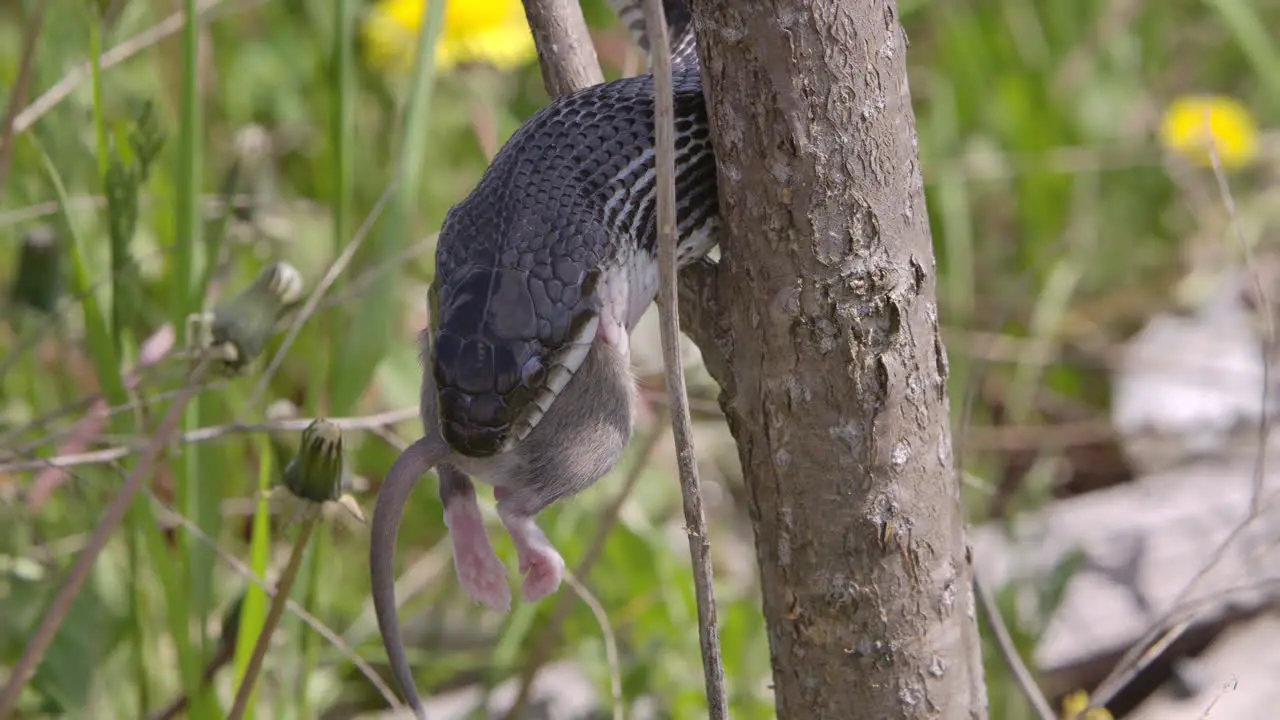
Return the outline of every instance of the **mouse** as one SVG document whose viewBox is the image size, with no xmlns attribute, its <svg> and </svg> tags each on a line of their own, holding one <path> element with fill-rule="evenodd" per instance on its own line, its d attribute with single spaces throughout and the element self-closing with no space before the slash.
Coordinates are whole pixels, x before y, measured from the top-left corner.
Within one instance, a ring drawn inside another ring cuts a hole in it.
<svg viewBox="0 0 1280 720">
<path fill-rule="evenodd" d="M 410 706 L 419 718 L 426 718 L 402 644 L 394 587 L 394 563 L 396 540 L 405 504 L 418 481 L 435 468 L 458 581 L 468 598 L 496 612 L 507 612 L 512 602 L 507 570 L 492 547 L 478 502 L 475 480 L 493 486 L 498 514 L 517 551 L 524 601 L 533 603 L 555 592 L 561 584 L 566 562 L 536 523 L 536 516 L 553 503 L 581 492 L 616 467 L 632 435 L 637 391 L 626 347 L 620 349 L 605 332 L 592 339 L 581 366 L 568 380 L 556 400 L 524 438 L 503 452 L 476 458 L 457 451 L 445 440 L 438 398 L 438 386 L 431 361 L 434 335 L 429 329 L 422 332 L 418 341 L 424 366 L 420 402 L 423 436 L 400 454 L 385 477 L 378 494 L 371 526 L 370 567 L 375 612 L 392 673 Z"/>
</svg>

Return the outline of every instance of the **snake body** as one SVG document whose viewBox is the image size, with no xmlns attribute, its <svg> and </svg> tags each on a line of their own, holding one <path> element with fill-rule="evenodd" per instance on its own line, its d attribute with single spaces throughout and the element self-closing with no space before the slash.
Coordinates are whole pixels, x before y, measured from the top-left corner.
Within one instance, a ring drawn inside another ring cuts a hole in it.
<svg viewBox="0 0 1280 720">
<path fill-rule="evenodd" d="M 557 98 L 526 121 L 502 147 L 473 191 L 447 213 L 439 236 L 431 301 L 436 328 L 429 362 L 437 384 L 442 436 L 458 454 L 485 458 L 505 452 L 527 436 L 579 368 L 598 335 L 626 351 L 629 334 L 655 297 L 658 280 L 655 213 L 654 80 L 651 73 L 600 84 Z M 691 15 L 682 0 L 663 1 L 671 39 L 675 119 L 678 265 L 683 266 L 705 255 L 714 246 L 718 221 L 716 175 Z M 648 51 L 641 0 L 610 0 L 621 21 L 641 47 Z"/>
</svg>

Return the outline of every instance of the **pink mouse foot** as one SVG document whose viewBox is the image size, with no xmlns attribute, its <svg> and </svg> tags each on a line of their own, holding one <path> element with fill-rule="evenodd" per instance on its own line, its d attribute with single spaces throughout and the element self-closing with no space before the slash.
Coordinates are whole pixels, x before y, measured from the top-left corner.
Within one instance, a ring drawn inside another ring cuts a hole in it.
<svg viewBox="0 0 1280 720">
<path fill-rule="evenodd" d="M 450 530 L 453 547 L 453 558 L 460 585 L 471 600 L 499 612 L 506 613 L 510 610 L 511 596 L 506 567 L 497 556 L 489 540 L 475 497 L 454 499 L 445 509 L 445 521 Z"/>
<path fill-rule="evenodd" d="M 531 603 L 543 599 L 557 590 L 562 581 L 566 565 L 563 558 L 532 519 L 504 513 L 500 502 L 499 513 L 517 549 L 521 571 L 525 576 L 522 587 L 524 600 Z"/>
<path fill-rule="evenodd" d="M 560 586 L 565 568 L 565 563 L 561 555 L 549 545 L 545 548 L 532 549 L 527 553 L 522 553 L 520 570 L 525 576 L 522 587 L 524 601 L 531 603 L 543 599 L 556 591 Z"/>
</svg>

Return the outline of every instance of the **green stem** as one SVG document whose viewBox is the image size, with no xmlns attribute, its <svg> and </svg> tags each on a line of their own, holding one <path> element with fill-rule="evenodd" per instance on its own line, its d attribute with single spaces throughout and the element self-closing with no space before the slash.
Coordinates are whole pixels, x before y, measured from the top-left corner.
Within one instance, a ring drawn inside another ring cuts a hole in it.
<svg viewBox="0 0 1280 720">
<path fill-rule="evenodd" d="M 273 455 L 269 436 L 264 434 L 258 439 L 259 472 L 256 507 L 254 512 L 250 548 L 251 569 L 258 577 L 266 577 L 270 552 L 270 508 L 267 496 L 272 480 Z M 237 683 L 244 682 L 251 653 L 251 640 L 261 634 L 267 603 L 267 592 L 256 584 L 249 584 L 240 615 L 240 623 L 234 660 L 234 676 Z M 245 714 L 252 716 L 251 707 Z"/>
<path fill-rule="evenodd" d="M 199 89 L 199 57 L 200 27 L 196 0 L 184 0 L 185 22 L 182 35 L 182 70 L 180 96 L 180 127 L 176 184 L 171 317 L 181 347 L 186 345 L 186 317 L 200 305 L 199 275 L 195 253 L 201 238 L 198 205 L 202 181 L 201 111 Z M 217 701 L 200 680 L 205 645 L 205 614 L 210 605 L 205 589 L 211 564 L 209 553 L 188 533 L 183 533 L 180 540 L 181 576 L 173 594 L 179 606 L 171 611 L 183 620 L 184 628 L 197 627 L 196 642 L 184 637 L 186 650 L 179 658 L 184 691 L 191 701 L 190 716 L 196 719 L 218 717 Z M 176 482 L 177 505 L 186 516 L 199 523 L 214 509 L 202 506 L 212 488 L 202 488 L 201 468 L 204 454 L 193 447 L 184 451 L 184 462 Z M 183 429 L 189 431 L 198 426 L 201 413 L 200 403 L 194 400 L 183 419 Z"/>
<path fill-rule="evenodd" d="M 90 24 L 90 52 L 93 110 L 93 114 L 97 147 L 96 151 L 98 164 L 99 180 L 104 182 L 109 166 L 108 142 L 103 105 L 103 90 L 100 58 L 102 41 L 101 36 L 101 20 L 97 19 Z"/>
<path fill-rule="evenodd" d="M 184 27 L 182 48 L 183 70 L 181 93 L 181 120 L 176 202 L 176 223 L 173 241 L 173 275 L 171 318 L 181 346 L 185 342 L 186 316 L 195 309 L 195 287 L 194 249 L 198 240 L 199 230 L 197 207 L 201 173 L 201 148 L 199 142 L 200 110 L 198 88 L 198 63 L 199 29 L 197 22 L 187 22 Z M 197 14 L 197 0 L 184 0 L 186 18 L 195 18 Z"/>
</svg>

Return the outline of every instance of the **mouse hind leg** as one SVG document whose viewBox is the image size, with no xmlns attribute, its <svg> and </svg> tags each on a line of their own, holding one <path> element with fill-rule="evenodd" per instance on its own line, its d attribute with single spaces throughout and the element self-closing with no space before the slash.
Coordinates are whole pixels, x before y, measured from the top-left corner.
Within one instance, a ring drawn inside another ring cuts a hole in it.
<svg viewBox="0 0 1280 720">
<path fill-rule="evenodd" d="M 444 508 L 444 520 L 451 536 L 454 564 L 459 582 L 469 598 L 491 609 L 505 613 L 510 609 L 511 594 L 506 567 L 498 557 L 490 541 L 478 503 L 476 491 L 472 481 L 463 473 L 450 465 L 441 465 L 438 470 L 440 495 Z"/>
<path fill-rule="evenodd" d="M 520 571 L 524 577 L 521 594 L 526 602 L 535 602 L 553 593 L 561 583 L 565 568 L 565 560 L 536 523 L 535 515 L 513 509 L 510 492 L 502 488 L 495 488 L 495 496 L 498 500 L 498 512 L 517 550 Z"/>
<path fill-rule="evenodd" d="M 631 437 L 635 390 L 628 359 L 607 339 L 598 337 L 586 361 L 539 424 L 520 448 L 521 459 L 514 482 L 495 488 L 498 512 L 516 547 L 524 580 L 522 588 L 525 602 L 534 602 L 554 592 L 562 581 L 565 565 L 563 558 L 536 523 L 536 516 L 555 501 L 577 494 L 611 471 L 621 458 Z"/>
</svg>

